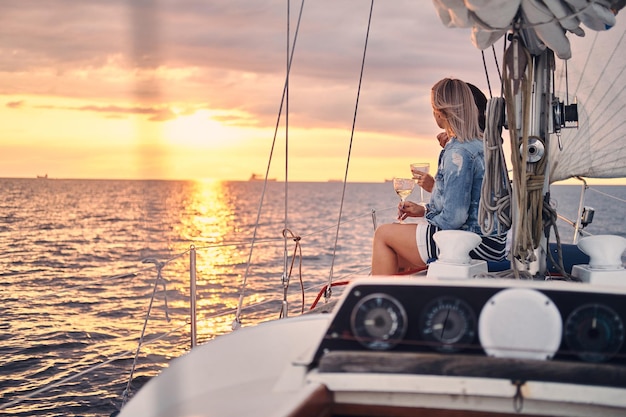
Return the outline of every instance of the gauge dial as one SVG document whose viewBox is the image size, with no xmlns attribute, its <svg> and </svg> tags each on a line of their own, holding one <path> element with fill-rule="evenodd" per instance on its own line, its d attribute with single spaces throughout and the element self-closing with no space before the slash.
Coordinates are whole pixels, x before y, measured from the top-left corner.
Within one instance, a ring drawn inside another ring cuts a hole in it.
<svg viewBox="0 0 626 417">
<path fill-rule="evenodd" d="M 356 339 L 364 346 L 369 349 L 376 350 L 387 350 L 392 348 L 400 341 L 401 341 L 406 333 L 407 325 L 407 317 L 406 312 L 400 302 L 393 297 L 382 293 L 375 293 L 367 296 L 360 300 L 355 306 L 352 312 L 351 319 L 351 329 Z"/>
<path fill-rule="evenodd" d="M 420 322 L 420 331 L 424 339 L 429 342 L 435 342 L 433 348 L 438 351 L 445 352 L 453 352 L 461 350 L 466 345 L 472 343 L 475 338 L 476 332 L 476 320 L 475 315 L 471 307 L 464 301 L 458 297 L 450 296 L 444 296 L 434 300 L 425 307 L 422 314 Z"/>
<path fill-rule="evenodd" d="M 599 304 L 588 304 L 580 307 L 572 312 L 567 318 L 564 331 L 564 337 L 568 347 L 578 355 L 583 361 L 592 362 L 603 362 L 608 360 L 619 351 L 624 341 L 625 335 L 624 325 L 619 315 L 609 307 Z"/>
</svg>

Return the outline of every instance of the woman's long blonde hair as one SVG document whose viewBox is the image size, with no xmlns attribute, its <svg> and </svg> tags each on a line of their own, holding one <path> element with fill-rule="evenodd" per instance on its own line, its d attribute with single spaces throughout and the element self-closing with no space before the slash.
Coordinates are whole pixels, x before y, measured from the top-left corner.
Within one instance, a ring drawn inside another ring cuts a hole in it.
<svg viewBox="0 0 626 417">
<path fill-rule="evenodd" d="M 438 82 L 432 87 L 431 94 L 431 103 L 434 111 L 438 112 L 443 116 L 444 120 L 445 128 L 449 136 L 455 136 L 459 142 L 476 139 L 482 139 L 482 133 L 479 127 L 478 120 L 478 110 L 471 90 L 465 82 L 457 79 L 445 78 Z"/>
</svg>

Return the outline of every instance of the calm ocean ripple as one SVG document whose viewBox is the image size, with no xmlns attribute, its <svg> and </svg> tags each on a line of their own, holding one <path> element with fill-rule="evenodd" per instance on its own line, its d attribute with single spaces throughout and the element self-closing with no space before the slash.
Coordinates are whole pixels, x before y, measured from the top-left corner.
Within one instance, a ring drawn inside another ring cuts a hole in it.
<svg viewBox="0 0 626 417">
<path fill-rule="evenodd" d="M 204 342 L 231 329 L 249 256 L 251 260 L 241 318 L 245 325 L 277 317 L 281 308 L 285 245 L 281 236 L 285 223 L 284 183 L 268 183 L 252 253 L 248 244 L 253 236 L 263 182 L 130 181 L 110 180 L 0 179 L 3 197 L 0 203 L 0 310 L 3 316 L 0 325 L 0 405 L 5 416 L 107 416 L 120 408 L 153 292 L 154 296 L 143 341 L 134 370 L 131 394 L 172 360 L 189 350 L 189 252 L 192 244 L 197 250 L 197 278 L 198 342 Z M 339 214 L 342 183 L 294 183 L 289 185 L 288 230 L 301 238 L 303 286 L 307 287 L 305 309 L 328 280 L 332 264 L 334 281 L 368 272 L 373 232 L 372 209 L 378 224 L 393 221 L 398 200 L 390 184 L 348 183 L 336 253 L 335 230 Z M 594 222 L 587 228 L 592 234 L 619 233 L 624 236 L 626 187 L 593 186 L 587 193 L 587 205 L 596 208 Z M 576 218 L 580 186 L 553 186 L 552 196 L 560 212 L 570 219 Z M 290 314 L 299 314 L 302 304 L 297 262 L 288 288 Z M 571 241 L 573 234 L 562 224 L 562 240 Z M 295 250 L 293 238 L 288 240 L 286 251 L 291 256 Z M 157 281 L 157 271 L 162 265 L 162 279 Z"/>
</svg>

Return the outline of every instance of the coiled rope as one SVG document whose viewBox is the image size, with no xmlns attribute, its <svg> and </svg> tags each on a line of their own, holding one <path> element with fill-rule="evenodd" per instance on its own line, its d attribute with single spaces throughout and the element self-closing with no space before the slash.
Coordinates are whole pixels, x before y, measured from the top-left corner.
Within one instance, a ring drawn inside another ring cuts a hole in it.
<svg viewBox="0 0 626 417">
<path fill-rule="evenodd" d="M 502 124 L 505 102 L 503 98 L 497 97 L 489 100 L 486 114 L 487 118 L 483 140 L 485 152 L 485 172 L 481 190 L 478 215 L 482 233 L 489 236 L 496 229 L 498 235 L 502 234 L 510 228 L 512 223 L 511 214 L 511 186 L 509 178 L 502 143 Z"/>
</svg>

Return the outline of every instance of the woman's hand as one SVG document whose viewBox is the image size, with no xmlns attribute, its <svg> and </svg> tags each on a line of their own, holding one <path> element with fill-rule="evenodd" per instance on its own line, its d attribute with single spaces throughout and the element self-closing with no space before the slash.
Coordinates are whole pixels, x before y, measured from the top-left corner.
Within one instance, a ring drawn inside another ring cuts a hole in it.
<svg viewBox="0 0 626 417">
<path fill-rule="evenodd" d="M 398 219 L 404 220 L 409 217 L 423 217 L 425 213 L 425 207 L 416 203 L 410 201 L 406 201 L 398 205 Z"/>
<path fill-rule="evenodd" d="M 413 174 L 413 177 L 416 181 L 418 185 L 428 192 L 431 193 L 434 186 L 434 181 L 435 183 L 434 177 L 426 173 L 418 172 L 417 172 Z"/>
</svg>

